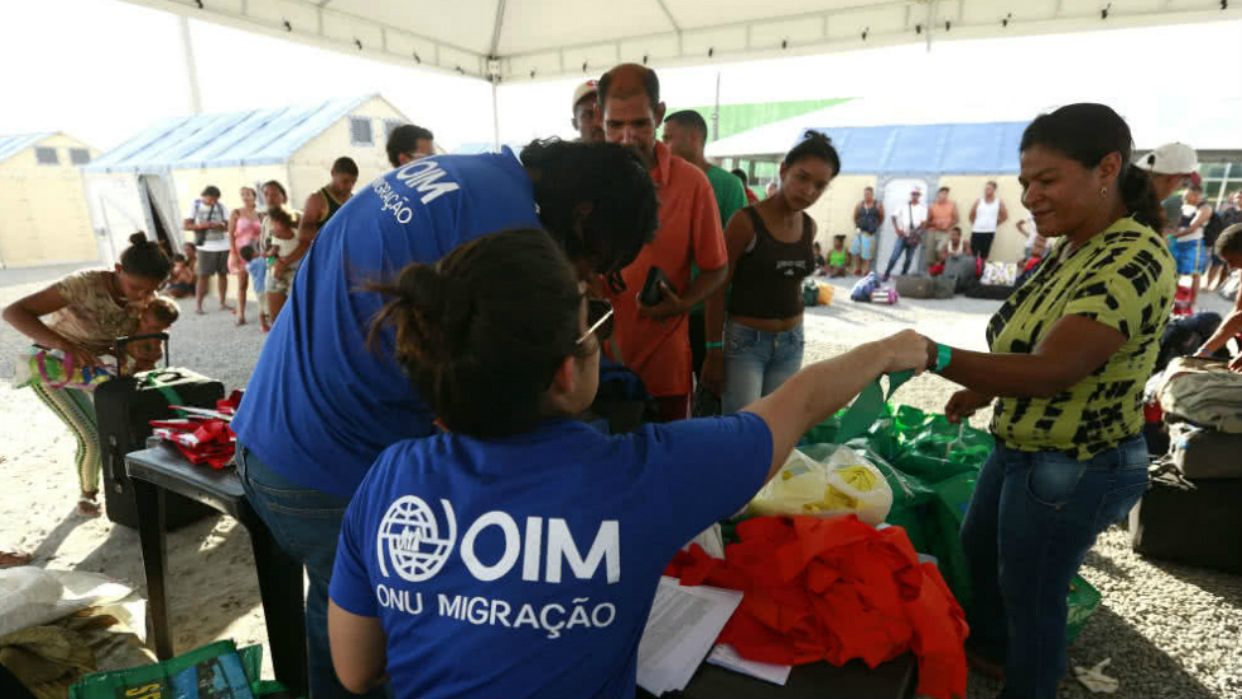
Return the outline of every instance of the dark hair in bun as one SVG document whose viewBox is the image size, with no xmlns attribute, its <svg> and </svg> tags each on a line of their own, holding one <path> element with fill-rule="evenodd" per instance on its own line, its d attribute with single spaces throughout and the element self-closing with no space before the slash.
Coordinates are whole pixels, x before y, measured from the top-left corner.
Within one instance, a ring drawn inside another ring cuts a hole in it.
<svg viewBox="0 0 1242 699">
<path fill-rule="evenodd" d="M 122 270 L 125 274 L 162 281 L 166 278 L 171 270 L 172 264 L 169 258 L 156 241 L 149 240 L 145 232 L 139 231 L 129 237 L 130 245 L 121 255 L 120 262 Z"/>
</svg>

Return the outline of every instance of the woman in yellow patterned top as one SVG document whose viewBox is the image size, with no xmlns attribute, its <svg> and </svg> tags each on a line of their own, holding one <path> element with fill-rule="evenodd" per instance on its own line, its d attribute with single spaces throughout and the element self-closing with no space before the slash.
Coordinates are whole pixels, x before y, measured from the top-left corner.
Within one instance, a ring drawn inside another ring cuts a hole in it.
<svg viewBox="0 0 1242 699">
<path fill-rule="evenodd" d="M 1125 515 L 1147 488 L 1147 452 L 1142 436 L 1142 391 L 1153 367 L 1175 293 L 1175 264 L 1160 235 L 1163 211 L 1145 172 L 1131 165 L 1132 143 L 1129 127 L 1111 108 L 1096 104 L 1074 104 L 1037 118 L 1025 131 L 1020 148 L 1023 201 L 1043 235 L 1058 240 L 1040 270 L 1005 302 L 988 325 L 989 354 L 932 347 L 940 374 L 968 388 L 954 395 L 945 411 L 955 423 L 997 398 L 992 429 L 998 444 L 982 471 L 960 533 L 972 578 L 970 657 L 978 669 L 1004 675 L 1006 697 L 1053 698 L 1066 666 L 1067 587 L 1099 533 Z"/>
</svg>

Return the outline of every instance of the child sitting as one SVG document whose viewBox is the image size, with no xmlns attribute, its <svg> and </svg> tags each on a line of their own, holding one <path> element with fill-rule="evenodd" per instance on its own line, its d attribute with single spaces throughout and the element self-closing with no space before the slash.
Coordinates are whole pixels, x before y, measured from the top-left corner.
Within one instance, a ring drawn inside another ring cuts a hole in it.
<svg viewBox="0 0 1242 699">
<path fill-rule="evenodd" d="M 143 310 L 134 335 L 145 335 L 165 332 L 179 317 L 179 306 L 171 299 L 161 296 L 155 296 Z M 125 369 L 123 373 L 127 374 L 154 369 L 157 363 L 163 356 L 161 342 L 156 339 L 144 339 L 127 345 L 124 361 Z"/>
<path fill-rule="evenodd" d="M 166 290 L 173 298 L 184 298 L 194 294 L 196 278 L 194 271 L 190 267 L 186 255 L 176 253 L 173 257 L 173 268 L 170 274 Z"/>
<path fill-rule="evenodd" d="M 834 235 L 834 246 L 829 255 L 826 270 L 829 276 L 836 278 L 843 277 L 848 274 L 849 258 L 849 254 L 845 248 L 846 235 Z"/>
<path fill-rule="evenodd" d="M 296 224 L 291 214 L 280 206 L 270 208 L 268 215 L 271 225 L 270 247 L 264 252 L 268 262 L 268 269 L 265 280 L 269 310 L 269 320 L 274 323 L 288 296 L 296 270 L 281 262 L 297 248 Z"/>
<path fill-rule="evenodd" d="M 252 287 L 258 299 L 265 299 L 266 291 L 266 284 L 267 260 L 256 252 L 255 248 L 251 245 L 245 245 L 239 249 L 239 255 L 245 263 L 247 272 L 252 282 Z M 270 331 L 265 303 L 259 302 L 259 315 L 262 332 Z"/>
<path fill-rule="evenodd" d="M 817 277 L 826 274 L 826 262 L 819 242 L 813 242 L 814 268 L 814 273 Z"/>
</svg>

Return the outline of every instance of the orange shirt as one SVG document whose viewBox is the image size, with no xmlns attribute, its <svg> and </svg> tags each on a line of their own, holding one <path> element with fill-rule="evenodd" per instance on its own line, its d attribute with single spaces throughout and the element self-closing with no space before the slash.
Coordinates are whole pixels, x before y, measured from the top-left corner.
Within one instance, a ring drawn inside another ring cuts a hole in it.
<svg viewBox="0 0 1242 699">
<path fill-rule="evenodd" d="M 933 202 L 929 208 L 930 228 L 941 231 L 946 231 L 952 226 L 953 216 L 955 209 L 955 202 L 949 201 L 942 204 Z"/>
<path fill-rule="evenodd" d="M 702 270 L 714 270 L 727 266 L 727 253 L 715 195 L 704 172 L 671 153 L 663 143 L 656 143 L 656 165 L 651 171 L 660 202 L 659 227 L 654 240 L 642 248 L 636 260 L 621 272 L 627 290 L 610 296 L 615 310 L 615 335 L 621 351 L 623 363 L 641 377 L 649 394 L 658 397 L 691 394 L 692 359 L 686 315 L 655 321 L 640 316 L 637 295 L 641 292 L 650 268 L 657 265 L 667 275 L 678 293 L 682 293 L 690 286 L 692 261 Z"/>
</svg>

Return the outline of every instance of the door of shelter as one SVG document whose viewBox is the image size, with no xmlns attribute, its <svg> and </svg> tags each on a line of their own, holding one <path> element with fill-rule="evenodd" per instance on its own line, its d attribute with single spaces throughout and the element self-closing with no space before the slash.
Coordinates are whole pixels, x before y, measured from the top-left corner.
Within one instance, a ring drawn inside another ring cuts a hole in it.
<svg viewBox="0 0 1242 699">
<path fill-rule="evenodd" d="M 922 203 L 928 205 L 929 192 L 934 191 L 938 180 L 934 178 L 928 178 L 916 176 L 893 176 L 883 175 L 877 178 L 877 191 L 882 192 L 880 200 L 883 204 L 885 212 L 885 219 L 880 227 L 877 243 L 877 250 L 873 267 L 882 275 L 895 248 L 896 234 L 891 218 L 910 203 L 910 193 L 916 188 L 923 192 Z M 921 263 L 922 257 L 919 253 L 911 267 L 912 274 Z M 900 263 L 894 272 L 900 273 Z"/>
</svg>

